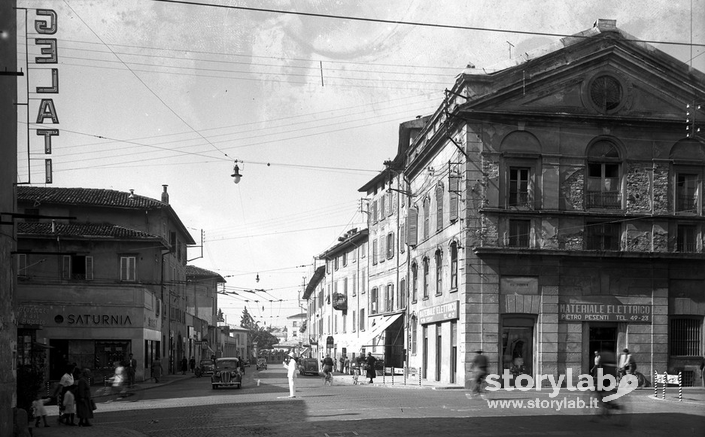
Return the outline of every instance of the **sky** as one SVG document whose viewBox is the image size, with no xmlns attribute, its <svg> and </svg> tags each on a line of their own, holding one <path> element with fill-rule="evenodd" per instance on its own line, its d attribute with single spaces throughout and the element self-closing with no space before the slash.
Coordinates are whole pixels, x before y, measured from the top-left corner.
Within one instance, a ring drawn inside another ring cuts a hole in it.
<svg viewBox="0 0 705 437">
<path fill-rule="evenodd" d="M 263 325 L 284 326 L 287 316 L 306 311 L 300 295 L 313 270 L 314 258 L 336 243 L 348 229 L 366 227 L 359 188 L 384 169 L 383 162 L 396 155 L 399 123 L 434 112 L 459 73 L 470 63 L 489 72 L 503 61 L 591 27 L 597 18 L 616 19 L 618 28 L 705 72 L 705 2 L 685 0 L 564 1 L 554 0 L 385 0 L 313 0 L 285 1 L 230 0 L 176 1 L 128 0 L 17 0 L 18 38 L 18 67 L 30 73 L 19 80 L 19 102 L 30 102 L 18 109 L 18 182 L 44 185 L 44 158 L 53 159 L 52 186 L 114 189 L 160 199 L 163 184 L 169 185 L 170 203 L 199 245 L 204 232 L 204 246 L 189 249 L 191 264 L 219 273 L 228 281 L 218 303 L 230 324 L 239 324 L 244 306 Z M 52 9 L 58 14 L 56 35 L 37 35 L 34 25 L 37 9 Z M 35 63 L 48 46 L 36 43 L 35 38 L 57 38 L 58 65 Z M 46 117 L 37 125 L 41 99 L 52 98 L 58 123 Z M 60 130 L 52 139 L 52 156 L 44 155 L 44 139 L 35 133 L 37 128 Z M 26 93 L 52 84 L 50 68 L 59 69 L 57 94 Z M 231 176 L 236 162 L 243 177 L 237 185 Z"/>
</svg>

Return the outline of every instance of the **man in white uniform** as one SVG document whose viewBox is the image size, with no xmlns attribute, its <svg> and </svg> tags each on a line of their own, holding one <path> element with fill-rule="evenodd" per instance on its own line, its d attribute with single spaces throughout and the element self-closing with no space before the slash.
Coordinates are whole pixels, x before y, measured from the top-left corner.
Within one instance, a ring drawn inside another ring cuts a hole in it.
<svg viewBox="0 0 705 437">
<path fill-rule="evenodd" d="M 294 353 L 292 352 L 288 353 L 289 358 L 283 362 L 284 367 L 287 368 L 287 374 L 289 385 L 290 393 L 289 398 L 295 398 L 296 384 L 295 382 L 297 377 L 297 364 Z"/>
</svg>

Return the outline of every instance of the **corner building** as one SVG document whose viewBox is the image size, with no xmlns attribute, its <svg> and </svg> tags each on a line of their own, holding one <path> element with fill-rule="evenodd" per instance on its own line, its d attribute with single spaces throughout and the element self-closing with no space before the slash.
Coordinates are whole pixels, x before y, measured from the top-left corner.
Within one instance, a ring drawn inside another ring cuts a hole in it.
<svg viewBox="0 0 705 437">
<path fill-rule="evenodd" d="M 490 372 L 512 371 L 515 375 L 566 374 L 571 368 L 574 380 L 591 368 L 593 350 L 615 355 L 628 347 L 646 379 L 651 382 L 655 372 L 683 373 L 685 385 L 701 385 L 699 367 L 703 360 L 703 318 L 705 314 L 705 279 L 703 179 L 705 172 L 705 144 L 702 134 L 692 135 L 692 114 L 686 124 L 686 105 L 705 101 L 705 75 L 617 28 L 614 20 L 597 20 L 592 28 L 532 53 L 525 54 L 491 70 L 468 68 L 460 74 L 443 102 L 405 152 L 403 167 L 405 190 L 410 200 L 405 222 L 409 251 L 408 366 L 421 368 L 422 378 L 467 384 L 474 351 L 482 348 L 490 361 Z M 705 120 L 705 112 L 696 109 L 695 120 Z"/>
</svg>

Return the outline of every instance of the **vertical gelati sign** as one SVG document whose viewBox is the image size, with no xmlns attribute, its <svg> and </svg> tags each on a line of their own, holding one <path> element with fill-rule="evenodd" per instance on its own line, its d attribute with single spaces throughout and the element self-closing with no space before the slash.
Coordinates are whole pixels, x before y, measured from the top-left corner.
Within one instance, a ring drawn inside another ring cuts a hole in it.
<svg viewBox="0 0 705 437">
<path fill-rule="evenodd" d="M 55 127 L 60 123 L 53 98 L 44 95 L 59 94 L 59 69 L 53 66 L 58 64 L 58 49 L 56 37 L 49 37 L 56 35 L 58 28 L 57 13 L 52 9 L 37 9 L 34 27 L 38 37 L 34 38 L 34 44 L 39 47 L 41 56 L 35 56 L 34 61 L 35 65 L 40 66 L 48 65 L 52 68 L 36 68 L 40 70 L 49 71 L 51 75 L 43 78 L 46 82 L 50 82 L 51 86 L 36 86 L 36 93 L 40 96 L 36 120 L 37 127 L 36 134 L 44 139 L 44 153 L 49 156 L 52 152 L 52 138 L 59 135 L 59 129 Z M 45 158 L 45 183 L 53 183 L 52 158 Z M 43 126 L 49 123 L 53 126 L 48 128 Z"/>
</svg>

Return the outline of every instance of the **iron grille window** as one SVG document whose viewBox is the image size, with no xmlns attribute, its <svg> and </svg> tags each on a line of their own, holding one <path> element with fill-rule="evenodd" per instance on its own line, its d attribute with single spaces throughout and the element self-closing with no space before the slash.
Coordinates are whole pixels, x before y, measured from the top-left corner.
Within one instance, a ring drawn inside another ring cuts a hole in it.
<svg viewBox="0 0 705 437">
<path fill-rule="evenodd" d="M 530 220 L 509 220 L 509 227 L 508 246 L 513 247 L 529 248 L 530 227 Z"/>
<path fill-rule="evenodd" d="M 513 167 L 510 168 L 509 199 L 509 206 L 529 206 L 529 186 L 530 168 L 517 168 Z"/>
<path fill-rule="evenodd" d="M 702 319 L 696 318 L 672 318 L 670 322 L 670 356 L 701 356 L 701 341 Z"/>
<path fill-rule="evenodd" d="M 676 195 L 676 211 L 683 212 L 697 212 L 698 198 L 698 175 L 694 174 L 677 174 Z"/>
<path fill-rule="evenodd" d="M 587 223 L 586 228 L 586 250 L 619 250 L 620 246 L 620 225 L 612 223 Z"/>
<path fill-rule="evenodd" d="M 696 233 L 696 225 L 678 225 L 677 234 L 677 251 L 679 252 L 690 253 L 697 252 Z"/>
</svg>

